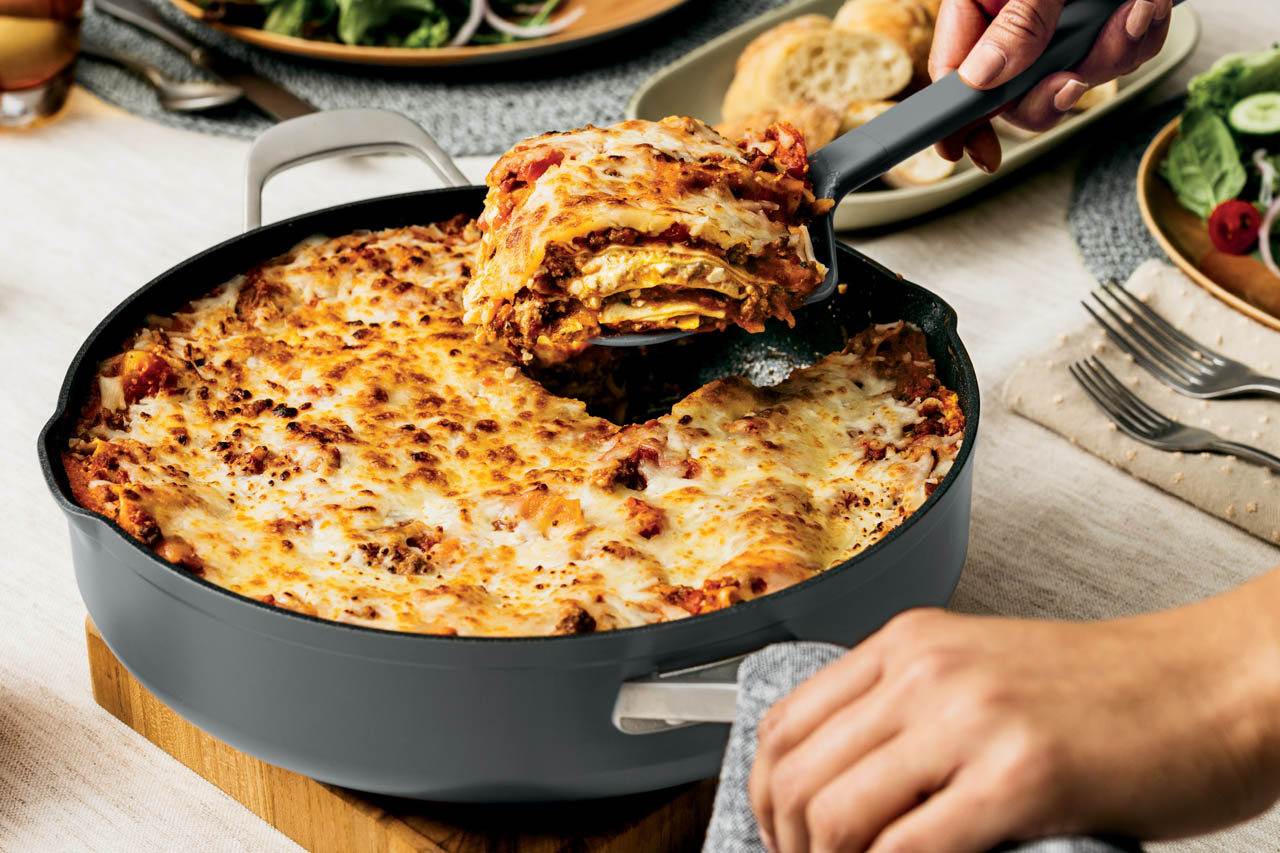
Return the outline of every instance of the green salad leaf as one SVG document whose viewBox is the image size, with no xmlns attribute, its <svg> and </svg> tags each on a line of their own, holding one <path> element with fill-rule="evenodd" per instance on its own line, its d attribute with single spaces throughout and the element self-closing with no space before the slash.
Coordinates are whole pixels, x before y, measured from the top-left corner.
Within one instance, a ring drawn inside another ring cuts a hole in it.
<svg viewBox="0 0 1280 853">
<path fill-rule="evenodd" d="M 1244 189 L 1248 179 L 1237 145 L 1225 121 L 1216 113 L 1203 107 L 1189 108 L 1182 118 L 1180 132 L 1170 147 L 1168 155 L 1160 167 L 1160 172 L 1173 189 L 1180 204 L 1205 220 L 1218 204 L 1237 197 Z"/>
<path fill-rule="evenodd" d="M 336 0 L 271 0 L 262 5 L 268 7 L 263 29 L 275 33 L 297 37 L 306 37 L 332 19 L 337 9 Z"/>
<path fill-rule="evenodd" d="M 1231 107 L 1243 98 L 1265 91 L 1280 91 L 1280 45 L 1259 51 L 1231 53 L 1223 56 L 1206 71 L 1191 80 L 1188 88 L 1189 98 L 1188 104 L 1190 109 L 1207 109 L 1224 116 Z"/>
<path fill-rule="evenodd" d="M 406 35 L 401 45 L 403 47 L 439 47 L 448 41 L 451 32 L 450 21 L 446 18 L 437 18 L 433 20 L 426 20 L 415 29 Z"/>
<path fill-rule="evenodd" d="M 421 47 L 437 47 L 446 43 L 452 30 L 450 17 L 436 0 L 336 0 L 339 12 L 337 30 L 338 38 L 346 44 Z"/>
</svg>

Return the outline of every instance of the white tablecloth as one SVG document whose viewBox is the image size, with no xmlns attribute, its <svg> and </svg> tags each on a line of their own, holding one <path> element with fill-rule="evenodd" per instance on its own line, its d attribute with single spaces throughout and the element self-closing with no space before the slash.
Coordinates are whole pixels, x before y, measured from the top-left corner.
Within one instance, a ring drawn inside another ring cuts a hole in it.
<svg viewBox="0 0 1280 853">
<path fill-rule="evenodd" d="M 73 581 L 65 523 L 45 489 L 35 458 L 35 435 L 52 409 L 65 368 L 87 331 L 123 296 L 173 264 L 237 232 L 241 218 L 241 179 L 246 143 L 154 126 L 76 92 L 67 116 L 43 130 L 0 136 L 0 353 L 3 404 L 0 417 L 0 512 L 6 534 L 0 548 L 0 850 L 297 850 L 292 842 L 96 707 L 90 694 L 83 639 L 83 609 Z M 856 239 L 858 248 L 952 302 L 985 387 L 970 556 L 953 605 L 963 611 L 1028 617 L 1101 618 L 1182 604 L 1224 590 L 1279 563 L 1275 548 L 1129 477 L 1035 425 L 1004 411 L 997 390 L 1016 362 L 1080 319 L 1077 301 L 1091 287 L 1064 223 L 1074 163 L 1064 152 L 953 212 L 900 231 Z M 268 188 L 265 215 L 273 219 L 356 198 L 433 186 L 433 179 L 419 163 L 401 157 L 313 164 L 277 178 Z M 1198 0 L 1206 31 L 1194 58 L 1156 97 L 1171 96 L 1197 71 L 1228 50 L 1262 46 L 1280 36 L 1280 5 L 1253 0 Z M 1280 847 L 1280 813 L 1273 813 L 1223 836 L 1168 845 L 1167 850 L 1273 850 Z M 463 161 L 468 176 L 481 178 L 487 162 Z"/>
</svg>

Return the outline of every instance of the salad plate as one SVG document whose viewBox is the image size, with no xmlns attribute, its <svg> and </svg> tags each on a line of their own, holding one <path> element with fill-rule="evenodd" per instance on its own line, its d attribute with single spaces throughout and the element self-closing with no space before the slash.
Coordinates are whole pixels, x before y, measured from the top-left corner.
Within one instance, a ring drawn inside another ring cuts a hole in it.
<svg viewBox="0 0 1280 853">
<path fill-rule="evenodd" d="M 1280 91 L 1280 48 L 1249 54 L 1230 54 L 1191 82 L 1188 111 L 1168 124 L 1150 143 L 1139 166 L 1136 188 L 1140 213 L 1150 233 L 1172 261 L 1195 282 L 1238 311 L 1267 326 L 1280 330 L 1280 279 L 1261 260 L 1259 233 L 1280 211 Z M 1273 100 L 1272 108 L 1247 115 L 1237 105 Z M 1255 63 L 1252 71 L 1230 66 L 1242 61 Z M 1241 87 L 1264 88 L 1264 92 L 1237 92 Z M 1273 232 L 1270 245 L 1280 250 Z M 1270 167 L 1259 167 L 1259 161 L 1270 161 Z"/>
<path fill-rule="evenodd" d="M 572 21 L 566 27 L 548 36 L 490 44 L 468 44 L 460 46 L 416 47 L 347 44 L 339 41 L 280 34 L 259 27 L 233 23 L 235 11 L 247 5 L 243 0 L 230 0 L 207 5 L 228 12 L 224 20 L 215 20 L 206 8 L 191 0 L 170 0 L 176 8 L 195 19 L 245 43 L 264 49 L 313 59 L 365 65 L 411 67 L 482 65 L 521 60 L 574 49 L 617 35 L 646 23 L 683 5 L 690 0 L 565 0 L 557 4 L 549 22 Z M 356 2 L 378 3 L 383 0 L 356 0 Z"/>
</svg>

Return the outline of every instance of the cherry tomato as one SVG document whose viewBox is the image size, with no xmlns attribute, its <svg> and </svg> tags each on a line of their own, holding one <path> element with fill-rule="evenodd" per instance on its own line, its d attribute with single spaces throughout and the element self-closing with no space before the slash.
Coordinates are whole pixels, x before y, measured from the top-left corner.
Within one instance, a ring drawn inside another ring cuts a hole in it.
<svg viewBox="0 0 1280 853">
<path fill-rule="evenodd" d="M 1212 212 L 1208 221 L 1208 230 L 1213 245 L 1222 252 L 1239 255 L 1248 252 L 1257 241 L 1261 223 L 1261 216 L 1255 205 L 1239 199 L 1222 202 Z"/>
</svg>

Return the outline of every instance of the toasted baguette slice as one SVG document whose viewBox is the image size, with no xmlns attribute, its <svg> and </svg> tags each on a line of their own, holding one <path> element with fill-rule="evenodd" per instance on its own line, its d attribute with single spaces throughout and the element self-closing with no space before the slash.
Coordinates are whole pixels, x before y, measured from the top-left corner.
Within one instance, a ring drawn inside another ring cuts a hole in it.
<svg viewBox="0 0 1280 853">
<path fill-rule="evenodd" d="M 992 119 L 992 126 L 1000 135 L 1019 140 L 1026 140 L 1033 139 L 1040 135 L 1041 131 L 1030 130 L 1014 124 L 1003 116 L 997 116 Z"/>
<path fill-rule="evenodd" d="M 746 67 L 753 64 L 759 56 L 762 50 L 779 40 L 792 34 L 816 30 L 825 30 L 831 27 L 831 19 L 821 14 L 807 14 L 786 21 L 760 34 L 747 45 L 739 56 L 735 65 L 735 73 L 739 73 Z"/>
<path fill-rule="evenodd" d="M 738 71 L 725 96 L 721 116 L 727 121 L 804 100 L 837 108 L 851 100 L 874 100 L 889 97 L 899 92 L 910 82 L 912 75 L 911 59 L 902 47 L 886 37 L 871 33 L 850 33 L 811 21 L 801 26 L 784 24 L 763 34 L 745 51 Z"/>
<path fill-rule="evenodd" d="M 955 172 L 957 164 L 943 158 L 934 148 L 930 147 L 902 162 L 880 177 L 885 183 L 894 188 L 903 188 L 933 184 L 943 180 Z"/>
<path fill-rule="evenodd" d="M 839 113 L 827 106 L 811 102 L 799 102 L 729 120 L 714 125 L 717 131 L 731 140 L 744 139 L 750 130 L 763 131 L 778 121 L 785 121 L 800 131 L 804 138 L 807 149 L 812 152 L 832 141 L 838 133 L 841 125 L 841 117 Z"/>
<path fill-rule="evenodd" d="M 1073 108 L 1076 111 L 1084 111 L 1114 98 L 1118 95 L 1118 81 L 1114 79 L 1105 83 L 1093 87 L 1084 93 Z"/>
<path fill-rule="evenodd" d="M 909 55 L 913 64 L 912 88 L 918 88 L 930 83 L 928 61 L 934 32 L 936 13 L 922 0 L 847 0 L 837 13 L 833 21 L 834 28 L 855 32 L 869 32 L 885 36 L 900 45 Z"/>
<path fill-rule="evenodd" d="M 899 164 L 881 176 L 882 180 L 891 187 L 898 188 L 927 185 L 943 180 L 955 171 L 957 165 L 941 157 L 932 146 Z M 893 106 L 893 101 L 851 103 L 846 109 L 841 128 L 841 134 L 867 123 Z"/>
</svg>

